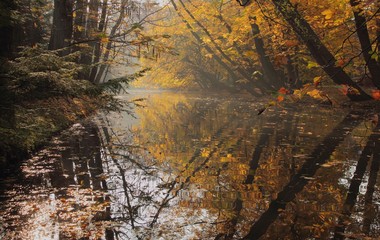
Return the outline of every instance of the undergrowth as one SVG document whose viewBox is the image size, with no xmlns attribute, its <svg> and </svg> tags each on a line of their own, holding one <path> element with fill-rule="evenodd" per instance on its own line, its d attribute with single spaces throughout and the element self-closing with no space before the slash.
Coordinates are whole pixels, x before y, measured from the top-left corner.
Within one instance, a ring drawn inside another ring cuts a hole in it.
<svg viewBox="0 0 380 240">
<path fill-rule="evenodd" d="M 19 52 L 19 56 L 12 61 L 5 61 L 1 62 L 0 83 L 0 161 L 18 159 L 24 156 L 49 140 L 54 133 L 89 115 L 98 109 L 105 109 L 109 111 L 120 111 L 125 104 L 113 96 L 127 87 L 130 81 L 143 75 L 146 69 L 137 73 L 96 85 L 89 81 L 78 78 L 83 67 L 76 62 L 81 52 L 76 52 L 62 57 L 55 51 L 50 51 L 37 47 L 32 48 L 28 47 Z"/>
</svg>

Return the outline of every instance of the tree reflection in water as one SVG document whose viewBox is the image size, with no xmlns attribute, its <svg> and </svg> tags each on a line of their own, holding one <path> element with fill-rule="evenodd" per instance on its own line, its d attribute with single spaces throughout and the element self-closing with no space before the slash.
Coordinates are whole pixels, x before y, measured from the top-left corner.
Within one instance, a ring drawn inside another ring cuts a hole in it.
<svg viewBox="0 0 380 240">
<path fill-rule="evenodd" d="M 316 106 L 305 109 L 296 105 L 270 109 L 258 117 L 256 111 L 260 104 L 243 98 L 185 95 L 168 93 L 146 95 L 145 107 L 135 109 L 135 118 L 128 115 L 110 114 L 100 114 L 96 119 L 97 131 L 82 129 L 82 133 L 62 139 L 47 152 L 42 151 L 36 158 L 24 162 L 20 175 L 25 181 L 9 178 L 1 182 L 7 190 L 3 195 L 5 206 L 1 210 L 8 225 L 4 228 L 17 236 L 42 230 L 34 225 L 35 219 L 45 217 L 45 236 L 63 238 L 69 236 L 76 238 L 97 236 L 107 239 L 250 239 L 303 239 L 314 238 L 329 239 L 335 235 L 377 237 L 379 233 L 378 201 L 379 197 L 378 186 L 378 129 L 373 130 L 362 112 L 353 112 Z M 25 206 L 37 201 L 46 214 L 31 207 L 26 211 Z M 27 228 L 18 228 L 16 223 L 29 223 Z M 38 189 L 38 194 L 31 199 L 29 192 Z M 21 188 L 11 187 L 7 181 L 19 184 Z"/>
</svg>

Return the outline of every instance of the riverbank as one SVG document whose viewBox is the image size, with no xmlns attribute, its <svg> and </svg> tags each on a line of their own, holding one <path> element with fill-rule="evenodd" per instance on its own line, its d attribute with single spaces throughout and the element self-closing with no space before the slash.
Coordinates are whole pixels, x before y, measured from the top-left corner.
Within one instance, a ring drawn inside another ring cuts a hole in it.
<svg viewBox="0 0 380 240">
<path fill-rule="evenodd" d="M 25 48 L 18 53 L 18 57 L 12 60 L 6 59 L 0 60 L 0 165 L 17 162 L 23 159 L 50 140 L 54 134 L 68 127 L 79 120 L 86 117 L 101 108 L 107 108 L 113 111 L 119 107 L 119 100 L 113 98 L 134 75 L 100 84 L 96 84 L 83 78 L 83 66 L 77 63 L 76 58 L 77 53 L 61 57 L 58 52 L 46 50 L 39 47 Z"/>
<path fill-rule="evenodd" d="M 19 105 L 14 106 L 14 117 L 12 126 L 0 125 L 0 165 L 17 163 L 45 144 L 57 133 L 78 121 L 92 114 L 98 109 L 103 107 L 107 104 L 105 99 L 101 97 L 88 97 L 90 96 L 76 97 L 61 96 L 28 102 L 24 102 Z"/>
</svg>

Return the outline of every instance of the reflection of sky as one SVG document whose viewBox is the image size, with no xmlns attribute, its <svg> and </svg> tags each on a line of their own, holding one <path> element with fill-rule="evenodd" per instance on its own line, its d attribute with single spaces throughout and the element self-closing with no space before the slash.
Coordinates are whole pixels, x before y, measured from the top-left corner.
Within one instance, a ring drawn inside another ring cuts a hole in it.
<svg viewBox="0 0 380 240">
<path fill-rule="evenodd" d="M 193 239 L 196 237 L 195 233 L 200 232 L 206 228 L 205 224 L 194 225 L 191 223 L 202 222 L 206 223 L 214 219 L 207 210 L 203 209 L 200 210 L 188 209 L 178 206 L 178 200 L 175 196 L 175 191 L 170 191 L 166 185 L 174 180 L 175 176 L 165 173 L 169 171 L 156 165 L 148 170 L 153 174 L 148 174 L 136 165 L 122 158 L 114 158 L 108 157 L 104 164 L 104 168 L 108 176 L 107 183 L 109 190 L 111 201 L 111 210 L 112 218 L 120 220 L 121 225 L 117 230 L 123 232 L 128 239 L 143 238 L 154 237 L 154 239 Z M 146 164 L 144 160 L 145 157 L 152 157 L 143 155 L 143 158 L 133 156 L 127 152 L 118 152 L 132 158 L 137 161 L 142 165 Z M 134 230 L 129 217 L 130 207 L 134 208 L 139 207 L 134 216 Z M 171 199 L 163 209 L 159 210 L 167 199 Z M 153 228 L 149 225 L 154 221 L 158 221 Z M 160 211 L 158 219 L 154 220 L 155 215 Z M 121 168 L 123 173 L 119 172 Z M 120 175 L 123 174 L 124 178 Z"/>
</svg>

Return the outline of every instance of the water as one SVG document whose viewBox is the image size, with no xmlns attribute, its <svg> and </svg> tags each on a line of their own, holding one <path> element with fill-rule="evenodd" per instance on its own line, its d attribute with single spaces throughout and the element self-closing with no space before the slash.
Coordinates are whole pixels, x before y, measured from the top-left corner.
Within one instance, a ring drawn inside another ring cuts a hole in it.
<svg viewBox="0 0 380 240">
<path fill-rule="evenodd" d="M 373 124 L 370 119 L 371 114 L 353 110 L 292 103 L 270 108 L 261 115 L 257 115 L 257 110 L 267 103 L 241 97 L 169 93 L 165 92 L 135 92 L 124 99 L 147 98 L 138 104 L 144 107 L 133 108 L 134 116 L 124 113 L 100 114 L 90 121 L 77 124 L 54 139 L 48 147 L 14 169 L 5 169 L 1 181 L 0 238 L 5 239 L 255 239 L 337 239 L 346 237 L 375 239 L 380 236 L 378 211 L 380 204 L 378 174 L 379 148 L 373 145 L 378 142 L 379 134 L 372 134 Z"/>
</svg>

